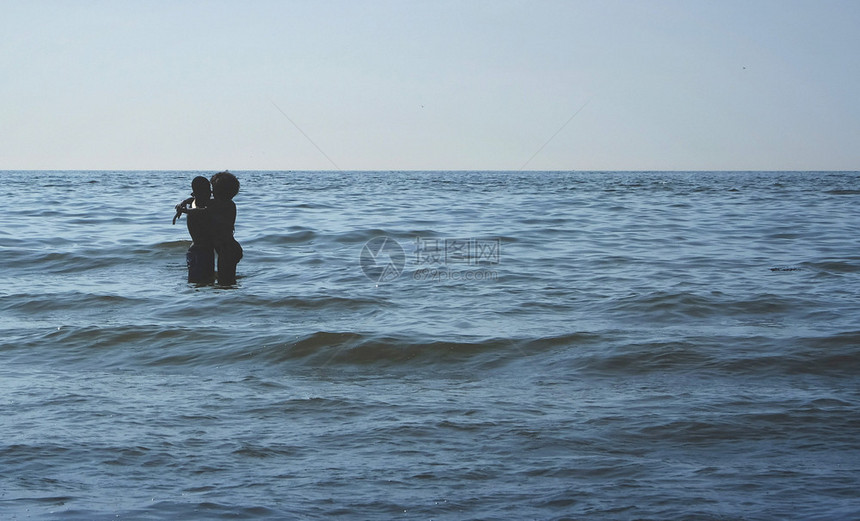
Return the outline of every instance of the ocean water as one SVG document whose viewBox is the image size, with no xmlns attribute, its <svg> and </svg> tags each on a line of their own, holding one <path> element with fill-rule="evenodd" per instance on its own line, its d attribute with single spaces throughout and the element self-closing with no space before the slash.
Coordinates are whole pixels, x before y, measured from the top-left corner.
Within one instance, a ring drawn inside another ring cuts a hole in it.
<svg viewBox="0 0 860 521">
<path fill-rule="evenodd" d="M 0 172 L 4 187 L 0 256 L 0 519 L 546 520 L 550 519 L 843 520 L 860 516 L 860 172 L 240 172 L 236 237 L 246 250 L 235 287 L 188 285 L 183 254 L 190 243 L 183 219 L 172 226 L 173 205 L 188 195 L 195 172 L 6 172 Z"/>
</svg>

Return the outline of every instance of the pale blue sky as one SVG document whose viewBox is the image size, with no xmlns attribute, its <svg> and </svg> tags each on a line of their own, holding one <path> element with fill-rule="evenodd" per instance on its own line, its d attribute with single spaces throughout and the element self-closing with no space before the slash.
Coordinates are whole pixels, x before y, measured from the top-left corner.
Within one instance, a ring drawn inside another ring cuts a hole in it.
<svg viewBox="0 0 860 521">
<path fill-rule="evenodd" d="M 0 1 L 0 169 L 72 169 L 331 170 L 335 164 L 343 170 L 457 169 L 516 170 L 529 160 L 527 170 L 860 170 L 860 3 L 854 0 L 478 1 L 32 1 Z M 293 120 L 325 155 L 303 136 L 275 105 Z M 546 143 L 585 103 L 585 108 Z"/>
</svg>

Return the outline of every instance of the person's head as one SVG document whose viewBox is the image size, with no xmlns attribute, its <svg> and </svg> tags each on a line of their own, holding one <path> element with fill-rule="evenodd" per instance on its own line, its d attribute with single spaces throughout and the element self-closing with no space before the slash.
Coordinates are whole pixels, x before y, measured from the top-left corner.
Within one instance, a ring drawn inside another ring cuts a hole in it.
<svg viewBox="0 0 860 521">
<path fill-rule="evenodd" d="M 224 199 L 231 200 L 239 191 L 239 181 L 234 175 L 226 171 L 213 175 L 210 180 L 212 188 L 213 196 L 218 199 Z"/>
<path fill-rule="evenodd" d="M 192 194 L 198 202 L 204 202 L 209 200 L 212 191 L 209 180 L 202 176 L 196 176 L 191 183 L 192 189 Z"/>
</svg>

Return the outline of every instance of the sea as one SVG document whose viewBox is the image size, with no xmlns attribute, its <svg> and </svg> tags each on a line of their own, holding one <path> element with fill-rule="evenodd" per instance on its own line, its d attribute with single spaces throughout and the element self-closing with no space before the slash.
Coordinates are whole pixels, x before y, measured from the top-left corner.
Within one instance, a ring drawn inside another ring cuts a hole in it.
<svg viewBox="0 0 860 521">
<path fill-rule="evenodd" d="M 0 225 L 0 518 L 7 520 L 686 520 L 860 520 L 860 172 L 493 172 L 239 171 L 235 236 L 245 249 L 235 286 L 188 284 L 185 253 L 191 242 L 183 216 L 173 225 L 174 205 L 189 196 L 191 179 L 215 171 L 3 171 Z"/>
</svg>

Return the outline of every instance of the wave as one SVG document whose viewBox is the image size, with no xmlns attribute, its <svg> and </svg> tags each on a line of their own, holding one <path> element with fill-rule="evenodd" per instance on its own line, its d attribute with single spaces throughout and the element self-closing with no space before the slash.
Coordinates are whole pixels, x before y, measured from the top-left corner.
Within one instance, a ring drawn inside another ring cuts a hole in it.
<svg viewBox="0 0 860 521">
<path fill-rule="evenodd" d="M 28 294 L 18 293 L 0 296 L 0 310 L 18 313 L 25 315 L 55 311 L 65 311 L 71 308 L 102 308 L 107 309 L 115 307 L 149 303 L 148 299 L 116 295 L 93 294 L 80 291 L 69 291 L 50 294 Z"/>
<path fill-rule="evenodd" d="M 17 274 L 37 273 L 42 274 L 71 274 L 108 268 L 114 266 L 132 266 L 168 259 L 184 262 L 184 253 L 191 244 L 191 240 L 182 240 L 151 243 L 134 242 L 126 240 L 106 242 L 101 244 L 88 243 L 83 239 L 74 241 L 66 240 L 40 248 L 7 248 L 1 251 L 4 266 L 8 269 L 14 269 Z"/>
<path fill-rule="evenodd" d="M 336 242 L 346 244 L 354 244 L 363 243 L 377 237 L 395 237 L 398 235 L 390 230 L 386 230 L 378 228 L 371 228 L 367 229 L 360 229 L 337 234 L 333 239 Z"/>
<path fill-rule="evenodd" d="M 297 244 L 310 242 L 319 236 L 316 231 L 308 229 L 301 229 L 286 233 L 271 233 L 254 237 L 242 242 L 246 244 L 257 244 L 274 245 Z"/>
<path fill-rule="evenodd" d="M 4 264 L 9 268 L 13 268 L 19 273 L 67 274 L 100 269 L 114 265 L 128 263 L 129 259 L 127 254 L 109 254 L 103 250 L 85 249 L 80 251 L 65 252 L 49 251 L 34 251 L 20 250 L 8 252 L 4 256 Z"/>
<path fill-rule="evenodd" d="M 804 265 L 813 270 L 825 274 L 838 274 L 855 273 L 860 271 L 860 258 L 853 257 L 845 260 L 825 260 L 814 262 L 805 263 Z"/>
<path fill-rule="evenodd" d="M 803 309 L 821 309 L 820 303 L 810 298 L 802 298 L 798 296 L 787 297 L 783 295 L 767 293 L 747 295 L 740 297 L 716 291 L 706 294 L 682 291 L 655 291 L 644 294 L 634 294 L 611 301 L 607 306 L 610 311 L 668 319 L 680 319 L 714 317 L 736 317 L 745 318 L 757 315 L 784 315 L 791 314 Z"/>
<path fill-rule="evenodd" d="M 11 333 L 0 345 L 0 352 L 23 359 L 39 358 L 54 363 L 106 368 L 157 367 L 167 370 L 220 367 L 249 364 L 263 368 L 310 370 L 373 367 L 377 369 L 413 371 L 423 370 L 464 371 L 487 370 L 524 363 L 534 371 L 550 373 L 558 370 L 590 377 L 618 377 L 658 373 L 751 376 L 811 374 L 852 377 L 860 371 L 860 331 L 845 331 L 834 335 L 776 339 L 763 336 L 741 337 L 694 337 L 670 341 L 639 341 L 620 331 L 578 332 L 546 337 L 457 337 L 435 339 L 344 330 L 313 330 L 302 333 L 262 331 L 235 332 L 231 327 L 211 327 L 169 326 L 155 324 L 42 328 L 37 335 L 32 328 Z"/>
</svg>

